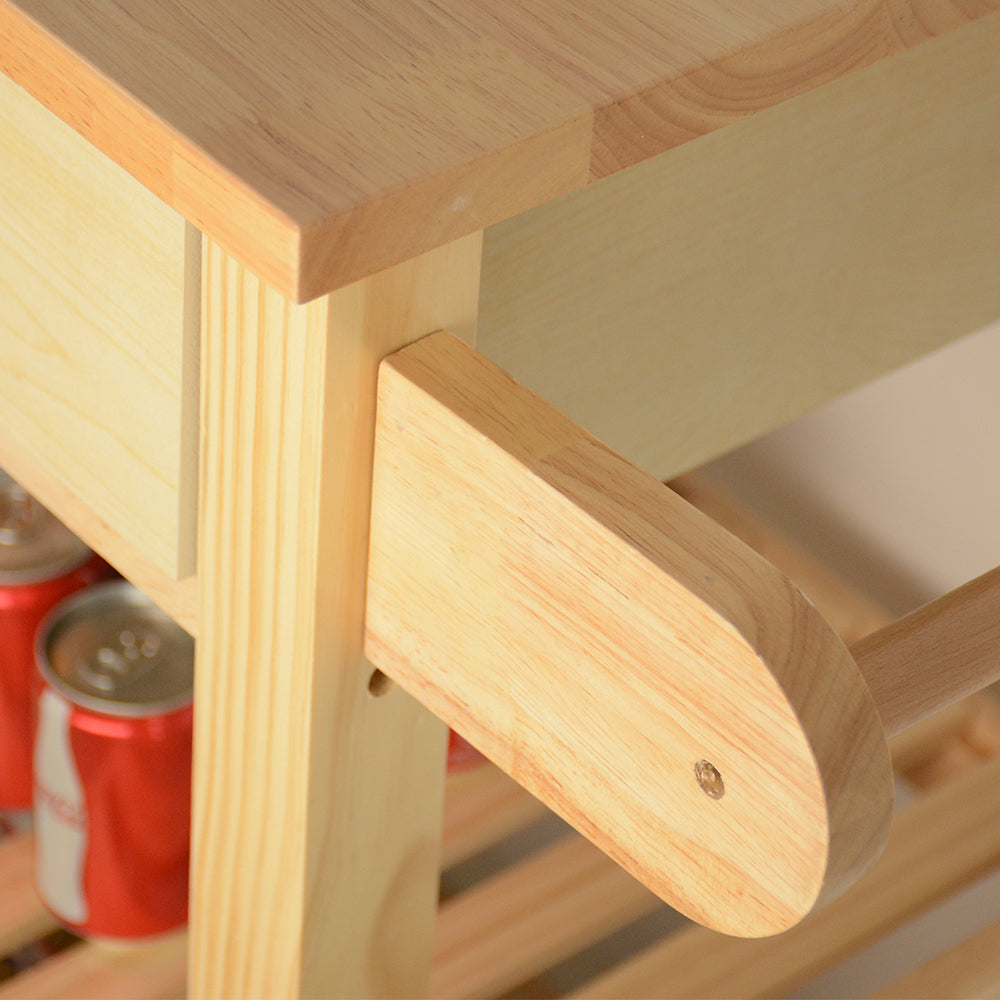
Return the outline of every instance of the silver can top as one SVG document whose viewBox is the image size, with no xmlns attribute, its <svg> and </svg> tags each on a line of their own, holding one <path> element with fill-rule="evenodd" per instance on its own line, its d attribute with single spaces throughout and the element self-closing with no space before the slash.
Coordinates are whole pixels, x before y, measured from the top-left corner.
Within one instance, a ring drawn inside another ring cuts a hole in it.
<svg viewBox="0 0 1000 1000">
<path fill-rule="evenodd" d="M 146 717 L 163 714 L 184 707 L 193 700 L 194 639 L 138 589 L 123 580 L 84 589 L 60 604 L 52 611 L 39 630 L 36 652 L 40 671 L 48 683 L 70 701 L 105 715 Z"/>
<path fill-rule="evenodd" d="M 50 512 L 5 472 L 0 469 L 0 586 L 11 586 L 53 579 L 71 571 L 91 557 L 91 550 Z"/>
</svg>

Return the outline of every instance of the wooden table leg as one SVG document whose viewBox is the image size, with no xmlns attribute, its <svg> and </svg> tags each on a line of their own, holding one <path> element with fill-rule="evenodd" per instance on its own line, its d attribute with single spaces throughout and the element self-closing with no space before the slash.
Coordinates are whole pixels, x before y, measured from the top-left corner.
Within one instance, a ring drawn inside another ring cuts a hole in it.
<svg viewBox="0 0 1000 1000">
<path fill-rule="evenodd" d="M 197 997 L 416 996 L 427 989 L 436 890 L 444 774 L 445 726 L 399 689 L 377 698 L 368 691 L 372 668 L 361 656 L 376 374 L 381 356 L 441 327 L 472 341 L 476 315 L 482 234 L 475 234 L 303 306 L 291 304 L 208 240 L 203 255 L 202 408 L 199 556 L 201 627 L 198 652 L 190 995 Z"/>
</svg>

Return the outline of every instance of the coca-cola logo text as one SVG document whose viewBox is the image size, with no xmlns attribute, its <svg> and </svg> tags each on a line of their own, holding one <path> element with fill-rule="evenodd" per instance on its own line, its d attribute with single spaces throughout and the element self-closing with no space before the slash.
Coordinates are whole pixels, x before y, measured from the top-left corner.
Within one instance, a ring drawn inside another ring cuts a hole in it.
<svg viewBox="0 0 1000 1000">
<path fill-rule="evenodd" d="M 42 784 L 35 782 L 35 809 L 47 809 L 58 822 L 76 831 L 85 832 L 87 823 L 86 811 L 83 805 L 70 802 L 47 789 Z"/>
</svg>

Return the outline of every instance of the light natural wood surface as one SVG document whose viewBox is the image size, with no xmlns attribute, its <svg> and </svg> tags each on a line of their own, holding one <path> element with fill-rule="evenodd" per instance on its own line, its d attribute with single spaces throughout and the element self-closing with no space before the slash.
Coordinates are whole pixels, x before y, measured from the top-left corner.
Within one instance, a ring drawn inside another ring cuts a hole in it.
<svg viewBox="0 0 1000 1000">
<path fill-rule="evenodd" d="M 795 923 L 819 900 L 838 893 L 873 862 L 887 831 L 892 798 L 889 756 L 871 698 L 844 646 L 801 594 L 769 564 L 662 485 L 613 453 L 460 341 L 442 332 L 386 359 L 380 373 L 366 636 L 368 657 L 664 899 L 702 922 L 742 935 L 773 933 Z M 711 782 L 699 768 L 721 772 L 725 795 L 713 798 Z"/>
<path fill-rule="evenodd" d="M 377 368 L 382 355 L 446 323 L 471 340 L 474 334 L 481 240 L 477 234 L 306 306 L 295 306 L 209 242 L 205 252 L 203 348 L 203 438 L 199 576 L 202 598 L 196 689 L 191 991 L 197 997 L 417 996 L 426 991 L 436 899 L 445 766 L 446 728 L 398 688 L 377 699 L 368 690 L 372 668 L 362 656 L 366 551 Z"/>
<path fill-rule="evenodd" d="M 198 587 L 196 574 L 178 581 L 152 563 L 148 555 L 125 539 L 119 532 L 116 525 L 102 518 L 56 470 L 51 469 L 29 448 L 11 436 L 0 435 L 0 466 L 37 497 L 94 550 L 98 552 L 120 572 L 139 587 L 189 632 L 196 637 L 198 625 Z"/>
<path fill-rule="evenodd" d="M 992 18 L 774 108 L 486 231 L 478 349 L 605 442 L 658 478 L 672 477 L 759 436 L 884 373 L 991 323 L 1000 315 L 996 262 L 1000 257 L 1000 192 L 995 169 L 1000 150 L 1000 20 Z"/>
<path fill-rule="evenodd" d="M 0 987 L 0 997 L 4 1000 L 181 1000 L 185 997 L 187 941 L 185 935 L 174 935 L 160 942 L 122 947 L 112 947 L 82 943 L 40 963 Z"/>
<path fill-rule="evenodd" d="M 591 982 L 574 995 L 581 998 L 684 998 L 755 998 L 787 996 L 825 970 L 1000 865 L 1000 839 L 995 835 L 1000 819 L 1000 761 L 994 760 L 933 792 L 920 797 L 897 816 L 886 851 L 868 876 L 839 898 L 786 933 L 761 942 L 725 937 L 697 927 L 686 929 Z"/>
<path fill-rule="evenodd" d="M 662 904 L 657 898 L 591 843 L 574 834 L 443 904 L 438 918 L 430 996 L 443 999 L 499 996 L 590 944 Z"/>
<path fill-rule="evenodd" d="M 52 930 L 56 925 L 56 921 L 43 906 L 34 887 L 33 876 L 33 841 L 30 835 L 23 834 L 6 837 L 0 842 L 0 958 L 30 943 Z"/>
<path fill-rule="evenodd" d="M 1000 568 L 996 568 L 852 645 L 851 652 L 872 692 L 887 733 L 892 734 L 1000 679 Z"/>
<path fill-rule="evenodd" d="M 4 206 L 0 222 L 0 322 L 4 362 L 0 370 L 0 417 L 4 439 L 71 485 L 78 499 L 159 571 L 176 580 L 194 571 L 197 486 L 199 239 L 191 226 L 6 77 L 0 74 L 0 186 Z"/>
<path fill-rule="evenodd" d="M 994 0 L 846 3 L 839 0 L 800 0 L 736 5 L 713 0 L 695 5 L 661 4 L 654 0 L 551 2 L 542 9 L 525 2 L 491 5 L 383 0 L 374 4 L 324 4 L 310 0 L 281 5 L 237 0 L 137 0 L 112 6 L 88 0 L 5 0 L 0 10 L 4 70 L 154 191 L 288 295 L 308 298 L 455 239 L 932 38 L 997 10 Z"/>
</svg>

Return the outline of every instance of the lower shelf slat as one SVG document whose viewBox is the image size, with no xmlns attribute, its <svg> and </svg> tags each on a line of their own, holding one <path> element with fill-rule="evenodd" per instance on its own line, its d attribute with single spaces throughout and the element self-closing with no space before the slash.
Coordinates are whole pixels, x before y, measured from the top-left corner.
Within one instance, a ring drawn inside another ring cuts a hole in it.
<svg viewBox="0 0 1000 1000">
<path fill-rule="evenodd" d="M 910 973 L 873 995 L 872 1000 L 911 1000 L 916 997 L 932 997 L 941 1000 L 961 1000 L 972 997 L 988 1000 L 1000 997 L 1000 923 L 995 923 Z"/>
<path fill-rule="evenodd" d="M 33 884 L 32 867 L 32 837 L 28 834 L 18 834 L 0 840 L 0 951 L 0 957 L 19 950 L 47 934 L 57 926 L 56 921 L 41 904 Z"/>
<path fill-rule="evenodd" d="M 589 842 L 574 834 L 445 903 L 439 913 L 431 992 L 436 999 L 497 996 L 540 973 L 606 935 L 661 905 L 659 899 Z"/>
<path fill-rule="evenodd" d="M 179 1000 L 185 996 L 187 935 L 179 934 L 155 943 L 115 948 L 86 943 L 80 943 L 34 966 L 0 987 L 0 997 L 4 1000 L 49 1000 L 64 998 L 76 1000 Z"/>
</svg>

